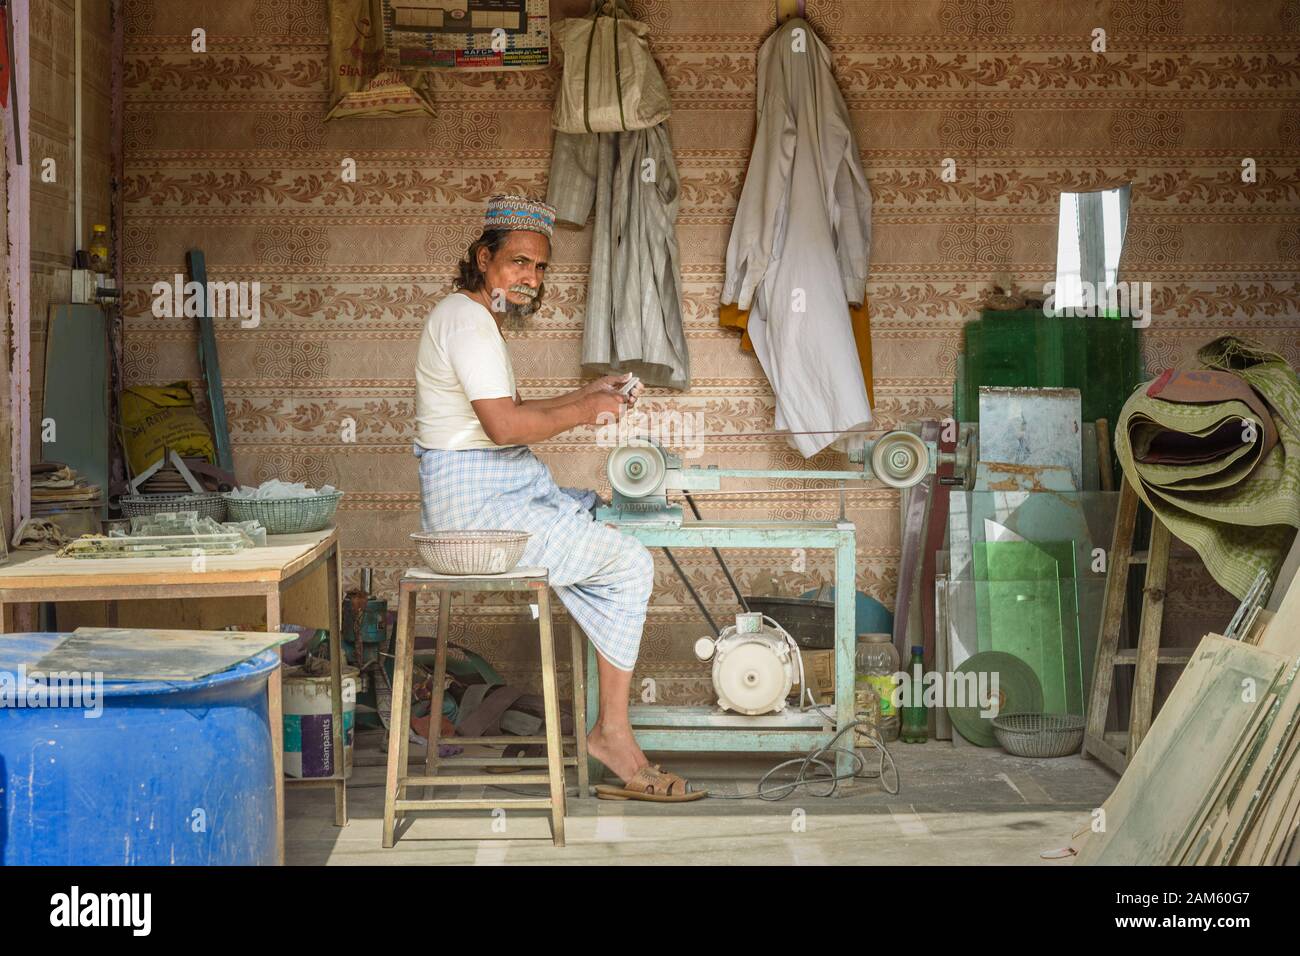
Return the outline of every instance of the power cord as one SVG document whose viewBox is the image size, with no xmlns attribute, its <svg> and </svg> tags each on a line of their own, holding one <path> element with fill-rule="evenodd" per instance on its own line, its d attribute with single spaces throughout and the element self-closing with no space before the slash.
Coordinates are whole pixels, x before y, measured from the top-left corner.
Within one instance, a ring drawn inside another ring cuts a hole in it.
<svg viewBox="0 0 1300 956">
<path fill-rule="evenodd" d="M 879 733 L 868 722 L 856 721 L 841 730 L 823 747 L 812 750 L 803 756 L 779 763 L 761 777 L 754 792 L 739 794 L 710 794 L 710 799 L 761 799 L 767 801 L 780 801 L 803 787 L 808 787 L 811 795 L 818 797 L 832 797 L 837 791 L 841 780 L 854 779 L 879 779 L 887 794 L 894 795 L 899 793 L 901 783 L 897 766 Z M 855 732 L 859 728 L 864 728 L 863 735 L 880 756 L 876 771 L 867 771 L 867 761 L 856 747 L 835 746 L 846 733 Z M 854 768 L 851 773 L 836 774 L 833 763 L 822 758 L 847 752 L 853 760 Z M 798 765 L 793 780 L 774 784 L 770 782 L 772 777 L 789 767 Z M 892 772 L 893 783 L 891 788 L 885 773 L 886 763 Z M 810 788 L 820 784 L 827 785 L 825 792 L 818 792 Z M 821 772 L 810 774 L 814 769 Z"/>
</svg>

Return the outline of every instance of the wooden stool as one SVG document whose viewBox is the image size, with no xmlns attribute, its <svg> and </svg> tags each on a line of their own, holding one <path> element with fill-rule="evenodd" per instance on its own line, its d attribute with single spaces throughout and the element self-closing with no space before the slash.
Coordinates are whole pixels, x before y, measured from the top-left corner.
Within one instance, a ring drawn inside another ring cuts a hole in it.
<svg viewBox="0 0 1300 956">
<path fill-rule="evenodd" d="M 553 843 L 563 847 L 566 804 L 564 766 L 577 768 L 579 796 L 588 795 L 585 682 L 583 668 L 583 641 L 572 641 L 574 737 L 562 737 L 548 578 L 545 568 L 521 568 L 497 575 L 442 575 L 421 569 L 408 570 L 399 581 L 395 663 L 385 797 L 383 847 L 394 846 L 397 818 L 407 811 L 425 810 L 518 808 L 551 810 Z M 455 744 L 543 744 L 547 756 L 491 759 L 480 757 L 438 758 L 437 753 L 446 669 L 451 593 L 457 591 L 521 591 L 534 591 L 538 608 L 545 726 L 545 736 L 455 737 Z M 414 648 L 413 621 L 418 592 L 435 590 L 439 595 L 435 666 L 424 776 L 408 775 L 408 753 Z M 431 797 L 434 786 L 549 784 L 549 798 L 406 799 L 406 787 L 416 786 L 430 788 L 426 796 Z M 483 772 L 456 774 L 438 773 L 439 768 L 454 766 L 483 767 L 489 763 L 495 767 L 546 767 L 546 773 L 512 774 L 504 777 Z M 562 745 L 572 742 L 577 755 L 565 758 Z"/>
</svg>

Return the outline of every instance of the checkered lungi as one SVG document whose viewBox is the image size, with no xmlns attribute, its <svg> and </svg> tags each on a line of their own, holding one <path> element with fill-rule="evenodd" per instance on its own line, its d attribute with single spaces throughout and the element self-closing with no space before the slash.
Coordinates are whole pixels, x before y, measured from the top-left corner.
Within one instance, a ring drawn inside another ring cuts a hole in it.
<svg viewBox="0 0 1300 956">
<path fill-rule="evenodd" d="M 623 671 L 634 668 L 653 583 L 653 557 L 638 541 L 597 521 L 588 509 L 595 493 L 557 487 L 547 467 L 525 446 L 449 451 L 416 447 L 421 491 L 423 530 L 519 529 L 532 533 L 520 564 L 547 568 L 550 584 L 601 655 Z"/>
</svg>

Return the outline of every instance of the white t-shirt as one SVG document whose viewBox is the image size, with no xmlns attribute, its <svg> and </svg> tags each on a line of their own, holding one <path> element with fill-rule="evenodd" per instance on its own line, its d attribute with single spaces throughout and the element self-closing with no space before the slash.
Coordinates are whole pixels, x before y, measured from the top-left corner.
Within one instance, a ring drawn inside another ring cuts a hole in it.
<svg viewBox="0 0 1300 956">
<path fill-rule="evenodd" d="M 498 447 L 487 437 L 471 404 L 475 400 L 509 397 L 513 400 L 516 393 L 514 373 L 506 345 L 489 310 L 463 293 L 457 292 L 445 298 L 434 308 L 425 325 L 418 349 L 416 367 L 416 442 L 424 448 L 451 450 Z"/>
</svg>

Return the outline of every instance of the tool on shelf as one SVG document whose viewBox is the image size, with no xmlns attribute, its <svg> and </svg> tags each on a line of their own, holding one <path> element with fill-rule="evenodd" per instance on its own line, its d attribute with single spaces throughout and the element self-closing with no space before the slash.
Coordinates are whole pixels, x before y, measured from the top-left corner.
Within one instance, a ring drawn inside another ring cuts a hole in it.
<svg viewBox="0 0 1300 956">
<path fill-rule="evenodd" d="M 352 655 L 354 666 L 361 670 L 380 659 L 380 650 L 388 636 L 388 601 L 373 595 L 373 571 L 369 568 L 362 568 L 359 588 L 348 591 L 344 598 L 342 613 L 342 642 L 345 655 Z"/>
</svg>

